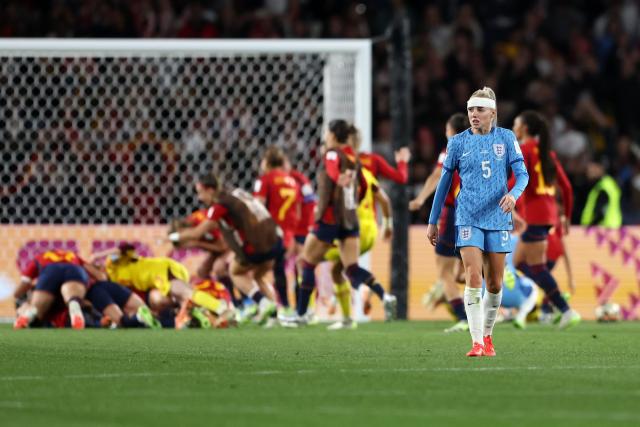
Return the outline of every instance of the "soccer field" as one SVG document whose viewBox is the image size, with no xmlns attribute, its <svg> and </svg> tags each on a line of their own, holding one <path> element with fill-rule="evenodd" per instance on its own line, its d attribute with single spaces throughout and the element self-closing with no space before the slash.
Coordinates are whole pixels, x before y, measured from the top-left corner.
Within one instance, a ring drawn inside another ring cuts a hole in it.
<svg viewBox="0 0 640 427">
<path fill-rule="evenodd" d="M 400 322 L 390 324 L 365 324 L 355 331 L 327 332 L 322 325 L 301 330 L 263 330 L 253 327 L 236 330 L 211 331 L 87 330 L 29 330 L 14 332 L 8 327 L 0 328 L 0 424 L 4 426 L 79 426 L 295 425 L 531 425 L 594 426 L 639 424 L 640 322 L 609 325 L 586 323 L 566 332 L 536 325 L 521 333 L 507 324 L 495 327 L 496 358 L 467 359 L 464 355 L 470 346 L 468 333 L 443 335 L 444 323 Z"/>
</svg>

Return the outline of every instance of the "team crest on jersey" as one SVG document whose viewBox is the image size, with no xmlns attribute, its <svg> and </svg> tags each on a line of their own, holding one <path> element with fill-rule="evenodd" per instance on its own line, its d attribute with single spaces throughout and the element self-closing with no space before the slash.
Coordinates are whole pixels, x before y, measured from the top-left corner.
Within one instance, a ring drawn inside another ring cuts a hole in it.
<svg viewBox="0 0 640 427">
<path fill-rule="evenodd" d="M 466 241 L 471 239 L 472 232 L 470 227 L 462 227 L 460 230 L 460 239 Z"/>
<path fill-rule="evenodd" d="M 493 144 L 493 149 L 494 153 L 498 158 L 502 158 L 505 154 L 505 145 L 503 144 Z"/>
</svg>

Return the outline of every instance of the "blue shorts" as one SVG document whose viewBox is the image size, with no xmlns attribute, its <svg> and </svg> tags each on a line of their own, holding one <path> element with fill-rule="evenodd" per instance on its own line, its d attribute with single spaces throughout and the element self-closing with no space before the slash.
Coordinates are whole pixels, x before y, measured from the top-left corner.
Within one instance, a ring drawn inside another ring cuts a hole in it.
<svg viewBox="0 0 640 427">
<path fill-rule="evenodd" d="M 131 296 L 132 292 L 131 290 L 114 282 L 106 281 L 98 281 L 91 286 L 86 295 L 86 297 L 98 311 L 102 312 L 109 305 L 114 304 L 121 308 L 124 307 Z"/>
<path fill-rule="evenodd" d="M 81 267 L 77 265 L 65 263 L 57 263 L 53 264 L 50 264 L 44 267 L 39 276 L 34 290 L 45 291 L 54 294 L 58 294 L 62 285 L 67 282 L 73 281 L 82 283 L 86 286 L 89 280 L 88 273 Z"/>
<path fill-rule="evenodd" d="M 359 237 L 359 228 L 358 224 L 354 229 L 350 229 L 334 224 L 327 224 L 321 221 L 317 221 L 312 232 L 320 241 L 331 244 L 336 240 L 344 240 L 353 237 Z"/>
<path fill-rule="evenodd" d="M 260 264 L 267 261 L 273 260 L 280 256 L 284 255 L 285 251 L 283 240 L 279 238 L 275 245 L 267 252 L 262 253 L 246 254 L 245 252 L 245 260 L 250 264 Z"/>
<path fill-rule="evenodd" d="M 439 234 L 437 243 L 435 249 L 436 254 L 446 257 L 456 257 L 456 241 L 455 212 L 455 208 L 450 206 L 445 206 L 442 212 L 439 222 Z"/>
<path fill-rule="evenodd" d="M 548 236 L 550 229 L 554 226 L 550 225 L 528 225 L 524 233 L 522 234 L 521 239 L 524 242 L 540 242 L 546 240 Z"/>
<path fill-rule="evenodd" d="M 295 235 L 294 238 L 297 243 L 301 245 L 304 245 L 306 239 L 306 235 Z"/>
<path fill-rule="evenodd" d="M 501 253 L 508 253 L 513 251 L 513 246 L 510 231 L 486 230 L 471 226 L 456 226 L 456 248 L 459 249 L 465 247 L 476 247 L 480 249 L 484 252 Z"/>
</svg>

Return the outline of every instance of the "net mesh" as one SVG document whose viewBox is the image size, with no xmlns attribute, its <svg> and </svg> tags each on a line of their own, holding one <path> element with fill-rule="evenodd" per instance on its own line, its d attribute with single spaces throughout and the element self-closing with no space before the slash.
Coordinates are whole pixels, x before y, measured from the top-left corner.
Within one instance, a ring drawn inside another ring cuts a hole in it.
<svg viewBox="0 0 640 427">
<path fill-rule="evenodd" d="M 213 168 L 228 184 L 249 189 L 258 172 L 260 156 L 266 145 L 277 144 L 287 152 L 296 168 L 313 176 L 324 122 L 337 117 L 354 120 L 354 54 L 290 53 L 290 54 L 167 56 L 142 55 L 136 56 L 4 56 L 0 61 L 0 176 L 0 222 L 7 224 L 160 224 L 189 213 L 197 207 L 193 186 L 194 177 Z"/>
</svg>

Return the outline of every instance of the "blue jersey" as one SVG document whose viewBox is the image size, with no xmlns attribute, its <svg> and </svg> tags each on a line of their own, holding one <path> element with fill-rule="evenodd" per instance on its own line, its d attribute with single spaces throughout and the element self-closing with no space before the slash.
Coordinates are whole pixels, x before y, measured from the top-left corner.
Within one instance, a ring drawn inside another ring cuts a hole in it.
<svg viewBox="0 0 640 427">
<path fill-rule="evenodd" d="M 460 176 L 461 186 L 456 202 L 456 226 L 472 226 L 486 230 L 509 230 L 513 229 L 511 213 L 504 213 L 499 205 L 500 199 L 508 193 L 508 185 L 509 169 L 513 169 L 517 179 L 516 185 L 510 193 L 517 199 L 522 193 L 528 181 L 528 177 L 522 153 L 516 138 L 511 130 L 495 127 L 486 135 L 475 134 L 469 129 L 450 138 L 447 148 L 447 154 L 443 164 L 443 177 L 445 171 L 451 173 L 457 169 Z M 434 202 L 434 208 L 440 211 L 441 207 Z"/>
</svg>

